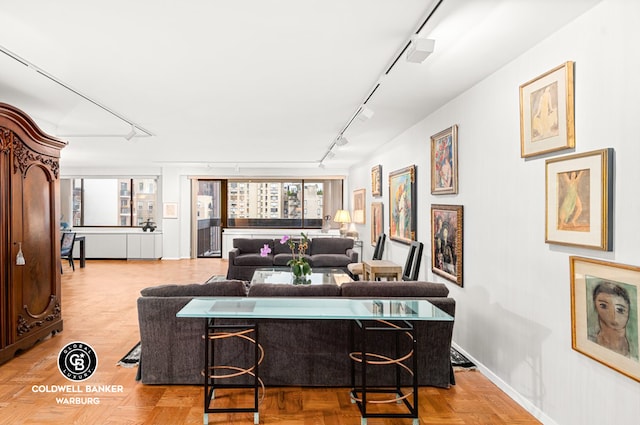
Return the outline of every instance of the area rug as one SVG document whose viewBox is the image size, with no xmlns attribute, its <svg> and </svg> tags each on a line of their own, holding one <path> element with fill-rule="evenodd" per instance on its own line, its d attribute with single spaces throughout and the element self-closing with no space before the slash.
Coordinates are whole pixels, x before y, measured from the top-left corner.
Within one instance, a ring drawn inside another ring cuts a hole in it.
<svg viewBox="0 0 640 425">
<path fill-rule="evenodd" d="M 452 367 L 456 370 L 472 370 L 476 369 L 476 365 L 460 353 L 452 346 L 450 352 Z"/>
<path fill-rule="evenodd" d="M 469 360 L 455 349 L 454 347 L 451 347 L 450 353 L 452 366 L 456 370 L 472 370 L 476 368 L 475 364 Z M 141 345 L 139 341 L 117 364 L 117 365 L 130 368 L 138 366 L 140 359 Z"/>
<path fill-rule="evenodd" d="M 138 366 L 140 360 L 141 346 L 140 342 L 138 342 L 123 358 L 118 361 L 117 365 L 128 368 L 132 368 Z"/>
</svg>

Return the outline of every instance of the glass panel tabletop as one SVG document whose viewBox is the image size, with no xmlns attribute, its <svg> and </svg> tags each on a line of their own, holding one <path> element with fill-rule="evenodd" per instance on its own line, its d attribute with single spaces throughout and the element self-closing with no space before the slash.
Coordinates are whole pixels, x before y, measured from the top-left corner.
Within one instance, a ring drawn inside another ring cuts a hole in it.
<svg viewBox="0 0 640 425">
<path fill-rule="evenodd" d="M 331 268 L 314 268 L 311 275 L 307 275 L 307 284 L 318 285 L 340 285 L 347 281 L 351 281 L 350 276 L 341 269 Z M 274 267 L 272 268 L 260 268 L 256 269 L 252 277 L 251 284 L 261 283 L 293 284 L 294 276 L 288 267 L 284 268 Z"/>
<path fill-rule="evenodd" d="M 426 300 L 402 299 L 379 299 L 302 297 L 198 297 L 193 299 L 175 315 L 179 317 L 192 318 L 245 318 L 268 319 L 323 319 L 336 320 L 343 319 L 378 320 L 382 319 L 389 320 L 453 321 L 453 317 L 444 312 Z"/>
</svg>

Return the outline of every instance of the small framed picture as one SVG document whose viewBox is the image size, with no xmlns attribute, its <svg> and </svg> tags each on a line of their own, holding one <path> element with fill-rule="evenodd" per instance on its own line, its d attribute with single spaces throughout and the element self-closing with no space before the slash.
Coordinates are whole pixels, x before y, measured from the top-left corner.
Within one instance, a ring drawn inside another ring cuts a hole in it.
<svg viewBox="0 0 640 425">
<path fill-rule="evenodd" d="M 378 237 L 384 232 L 384 227 L 383 202 L 375 202 L 371 204 L 371 245 L 374 246 L 376 245 Z"/>
<path fill-rule="evenodd" d="M 567 62 L 521 85 L 520 90 L 521 158 L 528 157 L 575 147 L 574 124 L 574 99 L 573 62 Z"/>
<path fill-rule="evenodd" d="M 431 208 L 432 243 L 431 246 L 432 272 L 445 278 L 463 287 L 463 275 L 462 271 L 463 259 L 463 205 L 441 205 L 433 204 Z"/>
<path fill-rule="evenodd" d="M 572 336 L 572 348 L 577 351 L 633 379 L 640 382 L 639 331 L 640 325 L 638 308 L 640 304 L 640 267 L 614 263 L 605 261 L 572 256 L 570 260 Z"/>
<path fill-rule="evenodd" d="M 366 195 L 366 189 L 358 189 L 353 192 L 353 222 L 357 224 L 366 224 L 366 219 L 365 215 L 366 213 L 365 201 Z"/>
<path fill-rule="evenodd" d="M 377 197 L 382 196 L 382 165 L 377 165 L 372 168 L 371 172 L 372 188 L 372 196 Z"/>
<path fill-rule="evenodd" d="M 546 225 L 545 242 L 564 245 L 570 245 L 607 251 L 612 250 L 612 229 L 613 157 L 614 153 L 612 147 L 595 151 L 556 158 L 546 160 Z"/>
<path fill-rule="evenodd" d="M 457 125 L 454 125 L 436 134 L 431 137 L 431 193 L 435 195 L 442 194 L 458 194 L 458 188 L 457 133 Z"/>
<path fill-rule="evenodd" d="M 416 239 L 417 211 L 416 170 L 416 166 L 412 165 L 402 169 L 394 171 L 389 174 L 389 217 L 390 223 L 389 238 L 402 243 L 409 244 Z"/>
<path fill-rule="evenodd" d="M 166 219 L 174 219 L 178 218 L 178 203 L 168 202 L 167 202 L 163 204 L 163 218 Z"/>
</svg>

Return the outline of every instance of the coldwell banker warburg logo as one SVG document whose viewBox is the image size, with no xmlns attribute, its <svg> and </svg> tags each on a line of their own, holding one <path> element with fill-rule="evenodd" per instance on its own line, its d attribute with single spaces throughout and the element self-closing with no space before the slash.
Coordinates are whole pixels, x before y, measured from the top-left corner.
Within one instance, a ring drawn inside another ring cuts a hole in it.
<svg viewBox="0 0 640 425">
<path fill-rule="evenodd" d="M 61 374 L 70 381 L 77 382 L 85 381 L 93 375 L 97 368 L 98 364 L 97 354 L 89 344 L 77 341 L 68 344 L 59 352 L 58 359 L 58 368 Z M 97 395 L 103 393 L 123 393 L 124 389 L 122 385 L 85 385 L 84 387 L 78 384 L 69 384 L 67 385 L 32 385 L 32 392 L 37 393 L 50 393 L 55 394 L 55 403 L 62 405 L 96 405 L 100 404 L 100 399 Z"/>
<path fill-rule="evenodd" d="M 83 342 L 73 342 L 68 344 L 59 352 L 58 359 L 58 367 L 63 376 L 72 381 L 80 382 L 86 380 L 96 371 L 98 363 L 97 355 L 91 346 Z"/>
</svg>

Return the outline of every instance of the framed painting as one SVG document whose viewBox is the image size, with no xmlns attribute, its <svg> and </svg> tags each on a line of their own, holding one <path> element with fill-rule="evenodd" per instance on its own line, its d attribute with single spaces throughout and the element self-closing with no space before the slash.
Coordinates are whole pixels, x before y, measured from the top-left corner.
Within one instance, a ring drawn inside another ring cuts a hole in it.
<svg viewBox="0 0 640 425">
<path fill-rule="evenodd" d="M 574 99 L 573 62 L 567 62 L 527 82 L 520 86 L 520 116 L 521 154 L 523 158 L 555 151 L 572 148 L 575 146 L 574 122 Z"/>
<path fill-rule="evenodd" d="M 371 172 L 372 188 L 372 196 L 377 197 L 382 196 L 382 165 L 377 165 L 372 168 Z"/>
<path fill-rule="evenodd" d="M 385 232 L 384 231 L 383 202 L 375 202 L 371 204 L 371 245 L 375 246 L 377 242 L 378 236 Z"/>
<path fill-rule="evenodd" d="M 613 148 L 605 149 L 546 160 L 546 223 L 545 242 L 564 245 L 570 245 L 606 251 L 612 250 L 612 238 Z"/>
<path fill-rule="evenodd" d="M 445 205 L 431 204 L 431 224 L 433 237 L 431 247 L 432 269 L 434 273 L 443 277 L 463 287 L 463 205 Z"/>
<path fill-rule="evenodd" d="M 577 351 L 635 380 L 640 382 L 639 332 L 640 322 L 638 309 L 640 304 L 640 267 L 614 263 L 606 261 L 570 256 L 572 336 L 572 348 Z"/>
<path fill-rule="evenodd" d="M 409 244 L 416 239 L 417 211 L 416 170 L 416 166 L 412 165 L 405 168 L 389 173 L 389 217 L 390 222 L 389 235 L 390 239 L 404 243 Z"/>
<path fill-rule="evenodd" d="M 457 149 L 457 124 L 453 126 L 436 134 L 431 137 L 431 193 L 435 195 L 442 194 L 458 194 L 458 172 Z"/>
<path fill-rule="evenodd" d="M 163 218 L 166 219 L 174 219 L 178 218 L 178 203 L 168 202 L 167 202 L 163 204 Z"/>
<path fill-rule="evenodd" d="M 366 220 L 365 216 L 366 212 L 365 201 L 366 193 L 366 189 L 359 189 L 354 191 L 353 196 L 353 223 L 360 224 L 365 224 Z"/>
</svg>

